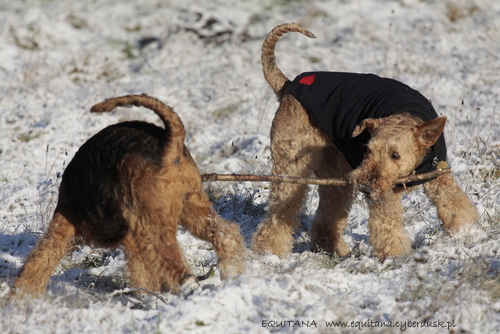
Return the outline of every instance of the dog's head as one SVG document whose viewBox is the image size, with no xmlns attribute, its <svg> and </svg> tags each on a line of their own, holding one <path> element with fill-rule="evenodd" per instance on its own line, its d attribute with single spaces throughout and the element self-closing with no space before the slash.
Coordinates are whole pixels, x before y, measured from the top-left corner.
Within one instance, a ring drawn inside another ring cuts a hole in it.
<svg viewBox="0 0 500 334">
<path fill-rule="evenodd" d="M 352 137 L 356 137 L 364 131 L 369 131 L 371 137 L 367 145 L 367 150 L 362 163 L 351 175 L 351 182 L 370 193 L 392 189 L 397 178 L 411 174 L 423 160 L 429 150 L 436 142 L 442 133 L 446 122 L 446 117 L 441 117 L 425 122 L 416 117 L 406 113 L 402 113 L 378 119 L 369 118 L 362 121 L 353 131 Z"/>
</svg>

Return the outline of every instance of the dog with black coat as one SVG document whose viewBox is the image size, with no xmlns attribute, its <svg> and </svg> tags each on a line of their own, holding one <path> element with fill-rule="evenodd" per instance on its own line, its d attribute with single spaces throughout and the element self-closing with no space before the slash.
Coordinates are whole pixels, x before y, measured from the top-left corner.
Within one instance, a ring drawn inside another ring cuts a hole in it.
<svg viewBox="0 0 500 334">
<path fill-rule="evenodd" d="M 310 228 L 311 249 L 324 251 L 345 257 L 350 251 L 342 236 L 347 225 L 347 218 L 353 202 L 355 189 L 363 191 L 369 210 L 368 226 L 373 253 L 381 259 L 411 253 L 411 243 L 402 224 L 403 216 L 402 197 L 405 192 L 413 190 L 421 183 L 397 184 L 397 179 L 415 173 L 423 173 L 446 164 L 446 147 L 443 132 L 447 117 L 438 117 L 430 102 L 419 92 L 398 81 L 369 74 L 334 72 L 305 72 L 290 81 L 277 66 L 274 53 L 279 38 L 287 32 L 298 32 L 310 37 L 315 36 L 309 31 L 294 23 L 277 26 L 269 33 L 262 47 L 262 61 L 265 79 L 278 97 L 280 104 L 271 126 L 271 151 L 274 174 L 300 177 L 343 178 L 350 180 L 347 187 L 319 186 L 319 207 Z M 272 182 L 268 215 L 253 237 L 252 248 L 260 254 L 268 252 L 284 257 L 291 252 L 294 241 L 293 235 L 299 231 L 301 224 L 299 214 L 307 189 L 306 185 Z M 478 223 L 478 215 L 474 206 L 456 182 L 452 174 L 444 174 L 423 184 L 425 193 L 437 208 L 437 213 L 445 230 L 455 235 L 465 234 Z"/>
</svg>

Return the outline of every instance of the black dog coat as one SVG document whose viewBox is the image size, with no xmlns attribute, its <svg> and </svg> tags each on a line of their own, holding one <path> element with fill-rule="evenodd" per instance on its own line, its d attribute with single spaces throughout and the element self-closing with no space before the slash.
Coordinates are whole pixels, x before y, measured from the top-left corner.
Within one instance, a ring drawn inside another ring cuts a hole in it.
<svg viewBox="0 0 500 334">
<path fill-rule="evenodd" d="M 336 72 L 306 72 L 298 76 L 292 81 L 285 84 L 283 91 L 291 93 L 313 117 L 341 152 L 353 169 L 357 168 L 362 162 L 370 136 L 367 130 L 354 138 L 351 137 L 354 129 L 363 119 L 372 118 L 381 118 L 396 114 L 405 112 L 427 121 L 437 118 L 437 114 L 429 101 L 419 92 L 400 82 L 392 79 L 384 78 L 371 74 L 363 74 Z M 437 142 L 415 170 L 417 174 L 432 171 L 437 165 L 439 161 L 446 161 L 446 148 L 444 136 L 442 133 Z M 418 181 L 407 185 L 415 185 L 426 181 Z"/>
</svg>

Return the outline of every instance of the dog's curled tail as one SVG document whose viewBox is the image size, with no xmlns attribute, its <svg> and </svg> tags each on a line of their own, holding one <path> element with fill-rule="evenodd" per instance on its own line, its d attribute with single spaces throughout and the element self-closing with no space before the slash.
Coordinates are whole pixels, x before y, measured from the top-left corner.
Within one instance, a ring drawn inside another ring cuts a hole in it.
<svg viewBox="0 0 500 334">
<path fill-rule="evenodd" d="M 182 122 L 178 116 L 173 110 L 173 109 L 154 97 L 149 96 L 145 94 L 140 95 L 130 95 L 112 98 L 106 100 L 93 106 L 90 111 L 98 113 L 111 111 L 117 107 L 124 106 L 133 105 L 138 107 L 142 106 L 152 110 L 158 115 L 165 125 L 165 129 L 169 132 L 171 140 L 170 148 L 174 149 L 178 152 L 182 152 L 186 135 L 185 129 Z"/>
<path fill-rule="evenodd" d="M 267 36 L 263 44 L 261 57 L 263 66 L 264 76 L 266 80 L 276 94 L 280 91 L 284 84 L 289 80 L 277 66 L 275 56 L 275 47 L 280 37 L 286 33 L 291 32 L 299 32 L 311 38 L 315 38 L 315 35 L 306 29 L 294 23 L 287 23 L 275 27 Z"/>
</svg>

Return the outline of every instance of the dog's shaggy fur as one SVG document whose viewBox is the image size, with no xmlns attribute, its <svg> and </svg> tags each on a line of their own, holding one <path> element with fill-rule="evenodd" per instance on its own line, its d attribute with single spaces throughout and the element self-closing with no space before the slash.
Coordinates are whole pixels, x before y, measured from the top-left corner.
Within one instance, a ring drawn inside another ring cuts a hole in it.
<svg viewBox="0 0 500 334">
<path fill-rule="evenodd" d="M 342 237 L 353 200 L 353 192 L 359 188 L 365 192 L 370 213 L 368 222 L 371 244 L 376 255 L 381 258 L 406 254 L 411 250 L 411 244 L 402 224 L 403 209 L 400 201 L 407 187 L 394 187 L 397 177 L 411 174 L 420 163 L 441 135 L 447 118 L 441 117 L 425 122 L 409 113 L 401 113 L 383 118 L 371 118 L 363 120 L 354 130 L 352 137 L 357 136 L 367 129 L 371 137 L 366 144 L 368 148 L 361 165 L 354 169 L 314 118 L 286 88 L 289 80 L 276 65 L 274 52 L 277 41 L 284 34 L 292 31 L 313 37 L 312 33 L 295 24 L 285 24 L 275 28 L 267 37 L 262 48 L 262 59 L 265 78 L 281 101 L 272 124 L 271 135 L 271 146 L 273 166 L 273 174 L 307 177 L 314 173 L 319 178 L 346 178 L 351 181 L 348 187 L 319 186 L 319 207 L 310 228 L 311 250 L 322 250 L 343 256 L 351 252 Z M 259 253 L 271 252 L 282 257 L 291 252 L 294 240 L 293 234 L 299 230 L 300 222 L 298 214 L 303 202 L 307 189 L 305 185 L 272 183 L 268 217 L 258 228 L 253 238 L 252 248 Z M 452 174 L 446 174 L 424 184 L 424 192 L 437 208 L 437 213 L 445 230 L 454 233 L 463 232 L 478 222 L 477 210 L 456 183 Z"/>
<path fill-rule="evenodd" d="M 244 268 L 244 247 L 238 224 L 226 222 L 217 215 L 203 189 L 200 174 L 184 143 L 185 131 L 182 123 L 175 112 L 157 99 L 144 95 L 134 95 L 110 99 L 92 107 L 91 111 L 98 112 L 110 111 L 116 107 L 128 105 L 143 106 L 153 110 L 163 121 L 165 130 L 150 123 L 137 121 L 120 123 L 107 127 L 91 138 L 81 147 L 65 170 L 60 187 L 58 203 L 54 215 L 45 234 L 28 257 L 14 284 L 13 295 L 19 297 L 24 295 L 39 296 L 45 292 L 51 274 L 68 250 L 74 237 L 81 237 L 86 243 L 101 247 L 112 248 L 123 246 L 127 261 L 132 286 L 157 291 L 187 292 L 199 286 L 197 281 L 185 260 L 176 238 L 179 223 L 192 234 L 212 244 L 218 256 L 218 265 L 223 279 L 240 274 Z"/>
</svg>

